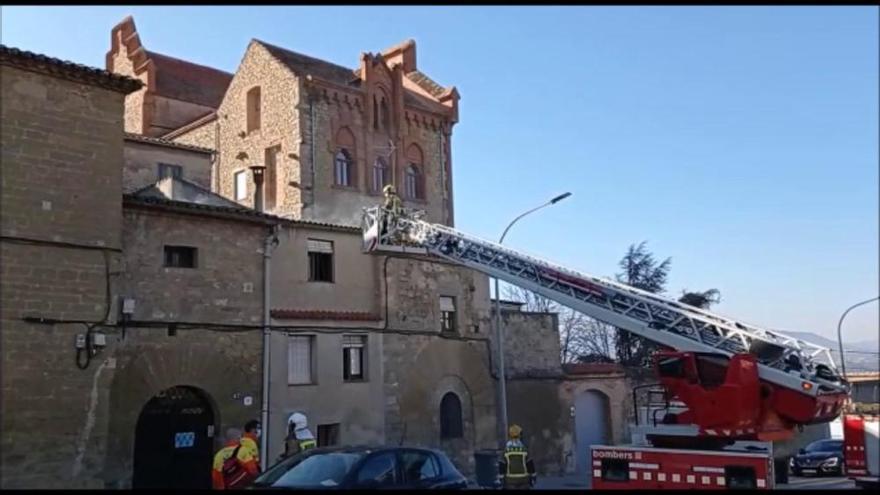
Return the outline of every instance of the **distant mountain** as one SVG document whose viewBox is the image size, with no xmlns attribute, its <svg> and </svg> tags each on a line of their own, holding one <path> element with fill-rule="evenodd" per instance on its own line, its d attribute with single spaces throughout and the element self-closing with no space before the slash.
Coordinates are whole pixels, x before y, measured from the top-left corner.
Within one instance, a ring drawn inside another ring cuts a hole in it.
<svg viewBox="0 0 880 495">
<path fill-rule="evenodd" d="M 858 351 L 854 353 L 846 353 L 846 363 L 847 371 L 876 371 L 880 370 L 880 354 L 880 340 L 874 340 L 870 341 L 844 342 L 844 351 Z M 810 343 L 831 349 L 832 356 L 836 363 L 840 364 L 839 347 L 838 342 L 810 332 L 804 332 L 777 330 L 779 332 Z"/>
</svg>

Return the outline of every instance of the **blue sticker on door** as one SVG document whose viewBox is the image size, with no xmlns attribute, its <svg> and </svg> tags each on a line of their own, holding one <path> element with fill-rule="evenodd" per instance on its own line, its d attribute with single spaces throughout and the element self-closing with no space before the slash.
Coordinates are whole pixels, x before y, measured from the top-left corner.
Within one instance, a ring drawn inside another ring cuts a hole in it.
<svg viewBox="0 0 880 495">
<path fill-rule="evenodd" d="M 194 432 L 179 432 L 175 434 L 175 448 L 184 448 L 193 447 L 195 435 Z"/>
</svg>

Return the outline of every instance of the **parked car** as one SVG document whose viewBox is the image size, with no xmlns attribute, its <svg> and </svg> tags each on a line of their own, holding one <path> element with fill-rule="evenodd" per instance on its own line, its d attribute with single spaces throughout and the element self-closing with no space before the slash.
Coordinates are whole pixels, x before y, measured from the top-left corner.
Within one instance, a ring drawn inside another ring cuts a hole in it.
<svg viewBox="0 0 880 495">
<path fill-rule="evenodd" d="M 843 440 L 827 440 L 819 440 L 811 443 L 805 448 L 800 450 L 797 455 L 791 458 L 790 465 L 793 474 L 797 476 L 830 474 L 839 476 L 843 474 L 844 459 L 843 448 Z"/>
<path fill-rule="evenodd" d="M 249 488 L 254 489 L 462 489 L 467 488 L 467 480 L 456 468 L 444 453 L 430 449 L 402 447 L 375 447 L 357 446 L 353 447 L 326 447 L 311 449 L 290 458 L 282 460 L 268 469 L 255 480 Z"/>
</svg>

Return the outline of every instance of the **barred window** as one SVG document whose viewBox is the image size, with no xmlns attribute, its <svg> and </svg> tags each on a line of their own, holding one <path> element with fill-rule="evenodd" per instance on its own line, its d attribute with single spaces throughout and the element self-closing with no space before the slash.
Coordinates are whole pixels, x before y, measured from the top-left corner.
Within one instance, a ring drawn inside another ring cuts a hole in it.
<svg viewBox="0 0 880 495">
<path fill-rule="evenodd" d="M 456 332 L 456 318 L 455 297 L 441 296 L 440 301 L 441 329 L 442 332 Z"/>
</svg>

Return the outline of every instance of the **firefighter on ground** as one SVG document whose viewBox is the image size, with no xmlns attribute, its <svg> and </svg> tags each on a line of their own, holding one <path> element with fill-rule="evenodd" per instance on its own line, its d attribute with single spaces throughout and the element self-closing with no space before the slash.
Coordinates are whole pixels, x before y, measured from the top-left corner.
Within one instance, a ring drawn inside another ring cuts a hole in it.
<svg viewBox="0 0 880 495">
<path fill-rule="evenodd" d="M 226 445 L 217 452 L 214 458 L 212 473 L 212 487 L 218 490 L 242 488 L 259 475 L 259 468 L 256 457 L 251 454 L 250 450 L 243 445 L 241 430 L 234 428 L 229 428 L 226 433 Z"/>
<path fill-rule="evenodd" d="M 535 484 L 536 476 L 533 460 L 529 457 L 526 447 L 521 440 L 522 428 L 515 424 L 510 426 L 508 433 L 508 441 L 505 447 L 503 458 L 499 463 L 499 474 L 503 481 L 503 488 L 508 489 L 529 489 Z"/>
<path fill-rule="evenodd" d="M 314 437 L 308 428 L 307 419 L 304 413 L 294 412 L 288 419 L 288 433 L 285 442 L 285 450 L 282 457 L 285 458 L 315 447 L 316 443 Z"/>
</svg>

